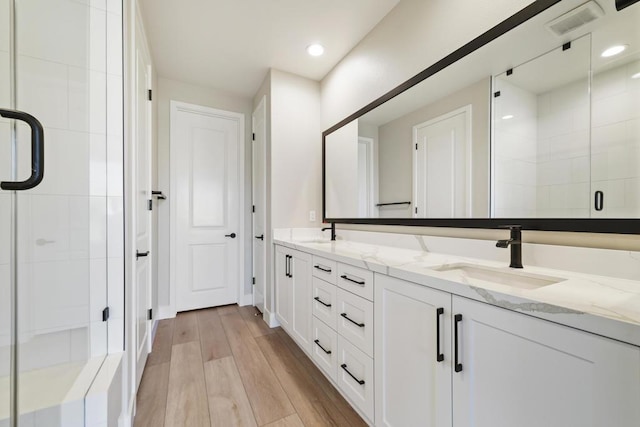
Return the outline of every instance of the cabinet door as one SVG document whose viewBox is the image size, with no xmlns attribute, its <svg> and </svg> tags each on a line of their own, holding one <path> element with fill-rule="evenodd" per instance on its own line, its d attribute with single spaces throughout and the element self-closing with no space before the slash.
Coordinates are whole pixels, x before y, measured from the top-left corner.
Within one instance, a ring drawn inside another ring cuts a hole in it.
<svg viewBox="0 0 640 427">
<path fill-rule="evenodd" d="M 293 302 L 292 295 L 293 297 L 292 281 L 288 274 L 290 268 L 289 251 L 285 248 L 280 246 L 276 246 L 275 255 L 275 309 L 276 317 L 284 329 L 289 332 L 291 331 L 292 309 Z"/>
<path fill-rule="evenodd" d="M 375 397 L 376 425 L 400 427 L 422 426 L 442 427 L 451 425 L 451 329 L 450 319 L 451 295 L 423 286 L 382 275 L 375 274 L 375 351 L 374 355 L 376 386 Z M 438 354 L 443 354 L 442 360 L 438 361 Z"/>
<path fill-rule="evenodd" d="M 312 258 L 310 254 L 297 251 L 291 251 L 293 258 L 291 262 L 292 290 L 292 336 L 305 351 L 310 354 L 311 350 L 312 324 Z"/>
<path fill-rule="evenodd" d="M 458 297 L 453 297 L 453 314 L 462 314 L 462 318 L 457 324 L 461 372 L 453 372 L 453 425 L 457 427 L 537 427 L 541 426 L 576 427 L 599 427 L 603 426 L 636 427 L 640 424 L 640 348 L 635 347 L 547 321 L 482 303 Z"/>
</svg>

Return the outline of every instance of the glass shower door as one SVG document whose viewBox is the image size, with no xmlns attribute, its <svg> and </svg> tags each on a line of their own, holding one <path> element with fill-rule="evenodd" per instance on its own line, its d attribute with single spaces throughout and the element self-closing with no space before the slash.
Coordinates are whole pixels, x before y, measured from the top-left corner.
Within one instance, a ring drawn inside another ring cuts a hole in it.
<svg viewBox="0 0 640 427">
<path fill-rule="evenodd" d="M 37 159 L 42 161 L 43 181 L 32 188 L 3 188 L 0 192 L 0 368 L 0 426 L 81 426 L 85 424 L 84 398 L 107 351 L 107 324 L 101 315 L 107 304 L 106 89 L 107 74 L 106 53 L 107 10 L 104 0 L 0 0 L 0 109 L 26 112 L 42 124 L 44 153 L 40 160 L 34 144 L 32 127 L 20 120 L 4 118 L 0 123 L 0 180 L 5 181 L 22 181 L 33 174 Z"/>
</svg>

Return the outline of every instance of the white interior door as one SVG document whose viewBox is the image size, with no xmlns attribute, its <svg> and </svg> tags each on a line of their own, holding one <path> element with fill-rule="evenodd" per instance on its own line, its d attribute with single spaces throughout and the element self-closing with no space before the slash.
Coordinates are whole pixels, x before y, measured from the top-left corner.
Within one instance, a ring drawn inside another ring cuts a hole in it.
<svg viewBox="0 0 640 427">
<path fill-rule="evenodd" d="M 253 169 L 252 173 L 253 215 L 253 276 L 254 280 L 253 293 L 253 302 L 260 312 L 264 313 L 265 286 L 266 280 L 266 258 L 265 245 L 266 215 L 266 182 L 265 159 L 266 127 L 266 104 L 264 96 L 253 114 L 253 126 L 252 163 Z"/>
<path fill-rule="evenodd" d="M 467 106 L 414 127 L 414 200 L 415 204 L 414 217 L 425 218 L 457 218 L 470 216 L 471 202 L 471 186 L 469 182 L 471 174 L 470 120 L 471 116 L 471 106 Z"/>
<path fill-rule="evenodd" d="M 171 162 L 171 222 L 173 242 L 171 258 L 173 263 L 172 288 L 175 292 L 176 311 L 182 311 L 235 303 L 238 301 L 239 282 L 240 216 L 240 201 L 239 146 L 243 143 L 244 115 L 172 101 Z"/>
<path fill-rule="evenodd" d="M 358 137 L 358 216 L 365 218 L 374 217 L 374 179 L 373 152 L 374 139 L 365 137 Z"/>
<path fill-rule="evenodd" d="M 135 287 L 135 309 L 136 317 L 135 321 L 136 335 L 136 380 L 138 386 L 140 382 L 148 354 L 151 348 L 151 322 L 148 314 L 151 307 L 151 265 L 152 229 L 151 225 L 152 217 L 149 204 L 151 199 L 151 103 L 148 96 L 148 91 L 151 86 L 150 70 L 151 65 L 149 56 L 145 48 L 138 44 L 136 55 L 136 113 L 135 164 L 135 234 L 136 238 Z"/>
</svg>

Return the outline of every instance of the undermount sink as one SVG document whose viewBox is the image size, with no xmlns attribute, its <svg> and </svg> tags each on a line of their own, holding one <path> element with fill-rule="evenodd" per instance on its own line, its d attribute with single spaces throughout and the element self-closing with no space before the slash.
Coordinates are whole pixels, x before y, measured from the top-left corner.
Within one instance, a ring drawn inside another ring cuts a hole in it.
<svg viewBox="0 0 640 427">
<path fill-rule="evenodd" d="M 506 271 L 498 268 L 484 267 L 476 265 L 463 263 L 456 263 L 434 268 L 432 270 L 443 272 L 449 272 L 459 276 L 505 285 L 521 289 L 526 289 L 530 290 L 539 288 L 564 281 L 567 279 L 550 276 L 511 271 Z"/>
</svg>

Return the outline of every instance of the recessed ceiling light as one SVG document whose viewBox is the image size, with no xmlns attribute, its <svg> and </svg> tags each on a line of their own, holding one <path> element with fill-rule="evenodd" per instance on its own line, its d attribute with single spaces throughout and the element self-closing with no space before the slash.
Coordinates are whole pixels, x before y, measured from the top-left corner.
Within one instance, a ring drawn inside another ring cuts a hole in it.
<svg viewBox="0 0 640 427">
<path fill-rule="evenodd" d="M 614 56 L 623 52 L 627 47 L 627 45 L 618 45 L 610 47 L 602 52 L 601 56 L 605 58 Z"/>
<path fill-rule="evenodd" d="M 324 52 L 324 48 L 322 45 L 318 44 L 313 44 L 309 46 L 308 45 L 307 50 L 308 54 L 312 56 L 319 56 L 323 54 Z"/>
<path fill-rule="evenodd" d="M 504 120 L 508 120 L 514 118 L 514 115 L 506 115 L 501 118 Z"/>
<path fill-rule="evenodd" d="M 634 74 L 630 77 L 633 79 L 640 79 L 640 72 Z"/>
</svg>

